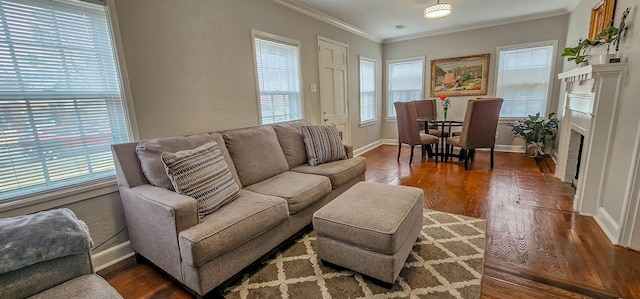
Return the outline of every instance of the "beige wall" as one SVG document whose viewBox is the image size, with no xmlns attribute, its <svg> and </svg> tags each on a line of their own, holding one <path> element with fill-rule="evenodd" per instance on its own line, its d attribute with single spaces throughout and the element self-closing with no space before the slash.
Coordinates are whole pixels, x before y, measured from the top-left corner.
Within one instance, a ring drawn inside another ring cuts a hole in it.
<svg viewBox="0 0 640 299">
<path fill-rule="evenodd" d="M 266 0 L 254 1 L 223 1 L 117 0 L 116 5 L 139 131 L 141 139 L 163 136 L 188 134 L 248 126 L 259 124 L 255 77 L 250 31 L 254 29 L 301 41 L 301 63 L 304 93 L 304 117 L 318 124 L 321 115 L 319 93 L 310 93 L 310 85 L 319 83 L 318 72 L 317 37 L 321 36 L 349 45 L 349 88 L 350 120 L 352 131 L 352 142 L 356 149 L 379 139 L 380 125 L 359 129 L 358 66 L 358 55 L 362 54 L 380 60 L 382 55 L 380 44 L 329 25 Z"/>
<path fill-rule="evenodd" d="M 254 29 L 301 41 L 301 65 L 304 87 L 304 116 L 314 122 L 320 122 L 320 108 L 319 93 L 310 93 L 310 85 L 318 82 L 317 36 L 322 36 L 349 45 L 349 96 L 352 142 L 356 149 L 380 139 L 380 124 L 359 128 L 358 55 L 364 55 L 378 60 L 378 79 L 381 86 L 381 45 L 275 4 L 267 0 L 214 1 L 130 0 L 116 0 L 117 13 L 139 132 L 142 139 L 213 131 L 259 124 L 257 99 L 250 30 Z M 87 223 L 96 245 L 101 244 L 94 253 L 128 240 L 125 222 L 119 195 L 115 192 L 66 205 Z M 0 214 L 4 217 L 31 212 L 28 208 Z M 381 92 L 376 100 L 381 104 Z"/>
<path fill-rule="evenodd" d="M 638 83 L 640 79 L 640 27 L 638 15 L 638 0 L 617 0 L 614 18 L 617 27 L 623 12 L 628 7 L 632 8 L 626 22 L 630 27 L 620 47 L 623 62 L 628 63 L 618 105 L 617 116 L 617 127 L 613 130 L 617 132 L 612 136 L 609 164 L 602 171 L 606 173 L 605 188 L 602 193 L 600 206 L 609 214 L 617 225 L 624 227 L 627 219 L 628 211 L 637 211 L 640 198 L 640 179 L 638 179 L 638 163 L 632 163 L 631 157 L 637 155 L 637 151 L 640 144 L 640 124 L 638 116 L 640 112 L 640 102 L 638 98 L 640 87 Z M 578 39 L 587 37 L 591 9 L 599 0 L 583 0 L 570 14 L 567 36 L 567 46 L 575 46 Z M 636 225 L 636 248 L 640 248 L 640 218 Z M 628 180 L 635 182 L 634 190 L 616 187 L 625 185 Z M 564 62 L 564 69 L 569 70 L 575 67 L 574 62 Z M 631 197 L 630 203 L 624 200 Z M 562 102 L 558 107 L 561 112 Z M 625 192 L 632 192 L 630 196 Z M 626 228 L 631 229 L 630 225 Z"/>
<path fill-rule="evenodd" d="M 198 0 L 179 1 L 173 0 L 116 0 L 117 14 L 140 138 L 145 139 L 154 137 L 200 133 L 259 124 L 254 67 L 250 31 L 254 29 L 301 41 L 301 65 L 304 87 L 304 117 L 315 122 L 320 122 L 320 108 L 319 93 L 310 93 L 310 85 L 318 82 L 317 36 L 321 36 L 349 45 L 349 96 L 352 143 L 357 148 L 380 139 L 380 123 L 364 128 L 359 127 L 359 98 L 358 55 L 364 55 L 378 60 L 378 85 L 382 77 L 381 48 L 379 43 L 360 37 L 275 4 L 267 0 L 220 0 L 216 1 Z M 87 223 L 96 246 L 94 253 L 129 240 L 118 191 L 102 195 L 78 194 L 83 200 L 60 206 L 70 208 Z M 0 212 L 0 217 L 10 217 L 55 207 L 57 204 L 45 204 Z M 377 100 L 381 106 L 381 92 Z"/>
<path fill-rule="evenodd" d="M 496 55 L 497 47 L 543 41 L 558 40 L 558 58 L 565 43 L 568 15 L 563 15 L 548 18 L 509 24 L 429 37 L 390 43 L 383 46 L 384 60 L 426 55 L 425 90 L 426 97 L 429 97 L 430 67 L 430 60 L 472 55 L 490 53 L 490 60 L 488 90 L 488 96 L 495 95 L 496 61 Z M 448 118 L 454 120 L 463 120 L 467 99 L 476 97 L 452 97 L 452 105 L 448 113 Z M 510 130 L 505 124 L 501 124 L 498 129 L 498 139 L 496 144 L 501 145 L 522 144 L 512 138 Z M 395 122 L 386 122 L 383 127 L 383 138 L 397 139 L 397 128 Z M 554 79 L 550 103 L 548 107 L 548 111 L 554 111 L 558 101 L 559 83 Z M 562 70 L 562 60 L 557 58 L 554 75 Z"/>
</svg>

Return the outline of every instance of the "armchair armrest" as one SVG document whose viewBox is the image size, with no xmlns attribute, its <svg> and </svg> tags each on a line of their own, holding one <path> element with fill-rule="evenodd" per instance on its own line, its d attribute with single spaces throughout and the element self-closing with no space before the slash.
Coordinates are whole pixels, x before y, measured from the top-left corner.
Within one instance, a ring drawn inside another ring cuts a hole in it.
<svg viewBox="0 0 640 299">
<path fill-rule="evenodd" d="M 353 146 L 349 144 L 343 144 L 344 148 L 348 158 L 353 158 Z"/>
<path fill-rule="evenodd" d="M 177 233 L 199 223 L 196 199 L 166 189 L 146 184 L 130 188 L 120 185 L 120 193 L 132 248 L 146 258 L 173 276 L 182 280 L 182 272 L 179 267 L 181 259 Z"/>
</svg>

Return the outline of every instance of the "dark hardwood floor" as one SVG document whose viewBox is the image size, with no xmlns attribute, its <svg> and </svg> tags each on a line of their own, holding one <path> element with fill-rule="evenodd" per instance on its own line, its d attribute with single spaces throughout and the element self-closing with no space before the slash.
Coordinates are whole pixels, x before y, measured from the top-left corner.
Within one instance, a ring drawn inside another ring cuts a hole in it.
<svg viewBox="0 0 640 299">
<path fill-rule="evenodd" d="M 572 211 L 573 188 L 553 176 L 554 165 L 550 158 L 536 160 L 514 153 L 496 153 L 495 170 L 489 170 L 489 152 L 478 151 L 469 171 L 464 171 L 462 164 L 456 161 L 447 163 L 436 163 L 431 159 L 414 159 L 413 165 L 409 165 L 408 148 L 404 148 L 400 162 L 396 161 L 397 146 L 381 146 L 363 155 L 368 159 L 366 179 L 370 181 L 419 187 L 425 191 L 425 208 L 481 218 L 487 220 L 487 243 L 482 295 L 487 298 L 640 298 L 640 253 L 612 245 L 592 218 L 578 215 Z M 145 264 L 136 264 L 131 259 L 100 273 L 126 298 L 190 298 L 189 294 L 153 267 Z"/>
</svg>

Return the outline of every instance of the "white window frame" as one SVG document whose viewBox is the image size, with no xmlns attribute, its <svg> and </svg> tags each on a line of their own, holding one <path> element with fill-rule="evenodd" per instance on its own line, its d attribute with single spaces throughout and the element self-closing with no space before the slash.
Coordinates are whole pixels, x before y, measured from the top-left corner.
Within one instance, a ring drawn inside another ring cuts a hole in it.
<svg viewBox="0 0 640 299">
<path fill-rule="evenodd" d="M 0 202 L 0 217 L 9 217 L 24 214 L 33 213 L 39 211 L 58 207 L 113 193 L 118 191 L 116 176 L 112 175 L 103 179 L 91 180 L 87 182 L 65 187 L 55 188 L 37 193 L 19 196 Z M 121 94 L 125 117 L 128 124 L 129 135 L 132 141 L 139 140 L 139 134 L 127 69 L 117 15 L 116 11 L 115 0 L 104 0 L 104 4 L 106 12 L 107 20 L 111 33 L 115 59 L 121 86 Z"/>
<path fill-rule="evenodd" d="M 377 60 L 373 58 L 361 55 L 359 57 L 359 77 L 358 84 L 359 82 L 360 116 L 360 127 L 369 126 L 378 123 L 378 115 L 377 102 L 379 89 L 378 87 Z M 374 70 L 374 78 L 373 76 L 374 84 L 374 88 L 373 95 L 374 99 L 373 106 L 373 115 L 374 115 L 372 119 L 362 120 L 362 92 L 361 79 L 362 81 L 361 70 L 362 62 L 372 63 Z"/>
<path fill-rule="evenodd" d="M 300 109 L 299 113 L 300 119 L 304 119 L 304 93 L 302 77 L 302 69 L 301 56 L 302 50 L 300 41 L 265 32 L 254 29 L 251 29 L 251 37 L 253 60 L 254 67 L 253 67 L 255 82 L 258 117 L 259 124 L 263 124 L 262 117 L 262 109 L 260 95 L 260 90 L 257 66 L 256 45 L 256 38 L 260 38 L 273 41 L 274 42 L 295 46 L 298 52 L 298 75 L 300 104 L 299 102 Z"/>
<path fill-rule="evenodd" d="M 424 100 L 425 92 L 425 73 L 426 64 L 425 66 L 426 56 L 414 56 L 416 57 L 411 57 L 396 59 L 391 59 L 386 61 L 386 77 L 387 81 L 386 92 L 386 109 L 385 113 L 386 115 L 385 120 L 389 122 L 396 122 L 396 116 L 390 116 L 390 112 L 393 108 L 394 110 L 393 103 L 391 100 L 391 90 L 390 69 L 390 65 L 392 64 L 410 61 L 418 61 L 418 60 L 422 62 L 422 72 L 421 89 L 421 93 L 420 97 Z"/>
<path fill-rule="evenodd" d="M 496 48 L 496 75 L 494 85 L 494 91 L 497 96 L 499 79 L 498 79 L 501 62 L 500 57 L 500 52 L 503 50 L 507 50 L 547 46 L 553 46 L 550 71 L 548 80 L 547 101 L 545 105 L 545 111 L 541 111 L 542 116 L 546 117 L 551 109 L 550 105 L 552 97 L 555 70 L 557 55 L 556 55 L 558 47 L 558 40 L 545 40 L 547 41 L 542 41 L 527 43 L 502 46 Z M 522 117 L 500 117 L 500 123 L 506 123 L 522 119 Z"/>
</svg>

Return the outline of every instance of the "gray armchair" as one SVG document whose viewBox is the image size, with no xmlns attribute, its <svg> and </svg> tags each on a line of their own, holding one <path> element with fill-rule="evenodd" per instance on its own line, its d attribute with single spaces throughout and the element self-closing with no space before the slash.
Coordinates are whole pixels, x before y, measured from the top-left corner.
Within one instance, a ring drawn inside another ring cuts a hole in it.
<svg viewBox="0 0 640 299">
<path fill-rule="evenodd" d="M 86 226 L 82 221 L 77 219 L 71 210 L 65 209 L 57 209 L 29 215 L 0 219 L 0 298 L 123 298 L 104 279 L 93 273 L 93 269 L 90 255 L 90 249 L 93 244 Z"/>
</svg>

